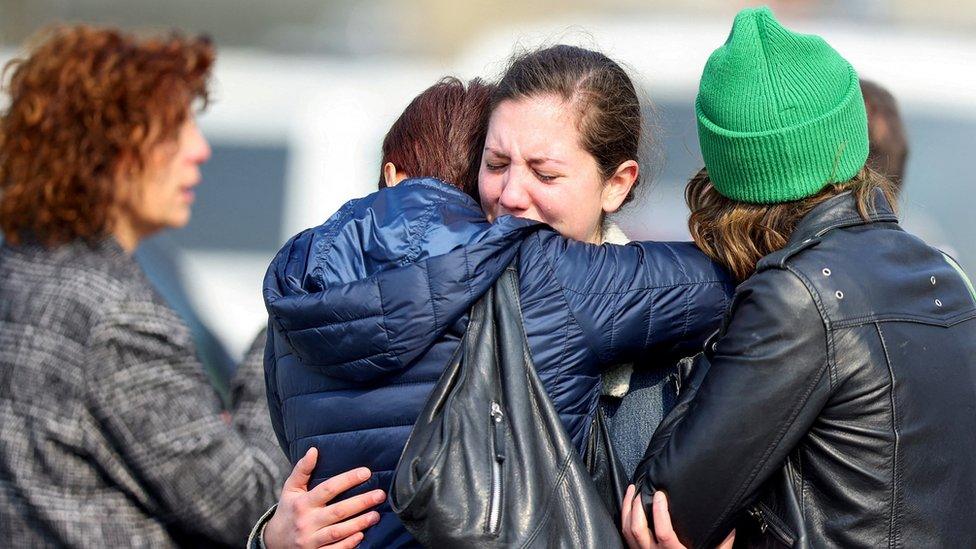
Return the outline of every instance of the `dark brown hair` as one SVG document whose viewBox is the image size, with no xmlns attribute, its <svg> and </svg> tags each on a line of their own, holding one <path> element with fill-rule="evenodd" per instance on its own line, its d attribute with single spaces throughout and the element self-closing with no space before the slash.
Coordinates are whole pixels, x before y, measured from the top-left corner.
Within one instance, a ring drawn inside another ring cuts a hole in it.
<svg viewBox="0 0 976 549">
<path fill-rule="evenodd" d="M 489 103 L 494 87 L 478 79 L 471 80 L 467 85 L 457 78 L 447 77 L 420 93 L 407 107 L 390 128 L 383 141 L 379 188 L 386 187 L 381 167 L 390 161 L 401 171 L 413 177 L 435 177 L 460 188 L 477 199 L 477 179 L 489 112 Z"/>
<path fill-rule="evenodd" d="M 880 188 L 893 206 L 893 185 L 881 175 L 866 167 L 848 182 L 829 185 L 815 195 L 801 200 L 776 204 L 752 204 L 729 199 L 716 191 L 704 168 L 690 180 L 685 189 L 685 198 L 690 211 L 689 230 L 697 246 L 712 259 L 727 269 L 737 283 L 752 275 L 760 259 L 786 245 L 798 222 L 815 207 L 826 200 L 846 191 L 852 191 L 860 215 L 866 220 L 874 209 L 874 190 Z"/>
<path fill-rule="evenodd" d="M 895 185 L 896 192 L 900 192 L 903 181 L 909 150 L 905 128 L 896 101 L 889 91 L 876 83 L 861 79 L 860 85 L 864 99 L 868 118 L 869 144 L 869 153 L 867 165 L 887 178 Z"/>
<path fill-rule="evenodd" d="M 517 100 L 549 94 L 559 97 L 573 105 L 579 114 L 578 126 L 581 138 L 581 146 L 596 159 L 604 178 L 610 178 L 624 161 L 638 159 L 642 126 L 641 106 L 633 82 L 621 66 L 602 53 L 568 45 L 558 45 L 515 56 L 499 83 L 492 99 L 492 109 L 505 100 Z M 640 181 L 639 177 L 624 202 L 630 201 Z"/>
<path fill-rule="evenodd" d="M 123 180 L 142 171 L 154 146 L 175 139 L 195 99 L 201 99 L 204 107 L 208 98 L 208 79 L 214 59 L 214 48 L 206 37 L 187 38 L 177 34 L 141 39 L 119 31 L 81 25 L 57 27 L 37 35 L 28 57 L 9 62 L 3 73 L 11 75 L 6 88 L 11 100 L 0 122 L 0 225 L 6 238 L 15 245 L 27 235 L 50 247 L 77 239 L 94 240 L 111 232 L 114 208 L 124 191 Z"/>
</svg>

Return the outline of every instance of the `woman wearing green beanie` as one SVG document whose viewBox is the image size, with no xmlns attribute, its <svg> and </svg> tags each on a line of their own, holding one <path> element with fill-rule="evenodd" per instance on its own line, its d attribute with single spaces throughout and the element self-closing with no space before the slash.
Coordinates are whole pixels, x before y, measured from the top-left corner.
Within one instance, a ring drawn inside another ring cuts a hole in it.
<svg viewBox="0 0 976 549">
<path fill-rule="evenodd" d="M 678 405 L 657 430 L 625 501 L 623 532 L 633 547 L 713 547 L 735 528 L 736 546 L 851 547 L 976 547 L 976 436 L 976 293 L 955 261 L 900 228 L 890 199 L 890 183 L 864 166 L 868 151 L 866 115 L 857 76 L 851 65 L 819 37 L 794 33 L 779 25 L 767 7 L 740 11 L 726 43 L 713 53 L 704 70 L 696 105 L 700 143 L 706 166 L 687 186 L 686 197 L 691 211 L 690 228 L 697 245 L 741 281 L 724 322 L 684 377 Z M 653 510 L 654 532 L 647 526 Z"/>
</svg>

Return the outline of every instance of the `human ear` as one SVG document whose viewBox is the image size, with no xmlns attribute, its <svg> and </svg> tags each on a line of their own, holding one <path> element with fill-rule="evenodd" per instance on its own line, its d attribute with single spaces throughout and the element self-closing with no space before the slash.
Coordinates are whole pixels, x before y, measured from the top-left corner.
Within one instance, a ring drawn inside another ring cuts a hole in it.
<svg viewBox="0 0 976 549">
<path fill-rule="evenodd" d="M 397 178 L 397 170 L 395 165 L 391 162 L 386 162 L 383 167 L 383 175 L 385 183 L 387 187 L 394 187 L 399 181 Z"/>
<path fill-rule="evenodd" d="M 383 177 L 387 187 L 393 187 L 410 176 L 406 173 L 397 169 L 395 165 L 391 162 L 387 162 L 383 167 Z"/>
<path fill-rule="evenodd" d="M 614 174 L 605 182 L 602 194 L 602 208 L 604 212 L 608 214 L 616 212 L 621 206 L 630 193 L 636 182 L 639 175 L 639 166 L 637 162 L 633 160 L 627 160 L 619 165 Z"/>
</svg>

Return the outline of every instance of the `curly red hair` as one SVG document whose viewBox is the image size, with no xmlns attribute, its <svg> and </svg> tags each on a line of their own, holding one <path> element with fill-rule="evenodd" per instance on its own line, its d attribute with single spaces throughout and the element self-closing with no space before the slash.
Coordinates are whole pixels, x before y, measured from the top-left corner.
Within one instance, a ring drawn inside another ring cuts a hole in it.
<svg viewBox="0 0 976 549">
<path fill-rule="evenodd" d="M 174 140 L 197 99 L 205 107 L 209 97 L 208 85 L 215 52 L 208 37 L 185 37 L 176 33 L 141 39 L 117 30 L 79 25 L 57 27 L 41 33 L 26 58 L 12 60 L 4 70 L 10 102 L 0 121 L 0 226 L 7 240 L 16 245 L 27 237 L 49 247 L 80 239 L 92 241 L 107 235 L 112 230 L 113 213 L 127 182 L 144 169 L 153 147 Z"/>
</svg>

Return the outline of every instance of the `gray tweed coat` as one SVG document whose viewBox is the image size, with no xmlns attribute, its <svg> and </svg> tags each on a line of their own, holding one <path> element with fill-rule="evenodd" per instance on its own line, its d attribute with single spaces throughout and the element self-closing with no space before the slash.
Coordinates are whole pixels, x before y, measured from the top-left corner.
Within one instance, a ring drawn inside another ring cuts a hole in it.
<svg viewBox="0 0 976 549">
<path fill-rule="evenodd" d="M 92 246 L 79 242 L 48 250 L 32 245 L 0 246 L 0 539 L 3 546 L 152 547 L 244 544 L 249 528 L 274 500 L 288 467 L 270 426 L 261 363 L 243 364 L 232 384 L 233 409 L 230 426 L 220 417 L 220 401 L 206 378 L 185 324 L 156 295 L 137 264 L 111 239 Z"/>
</svg>

